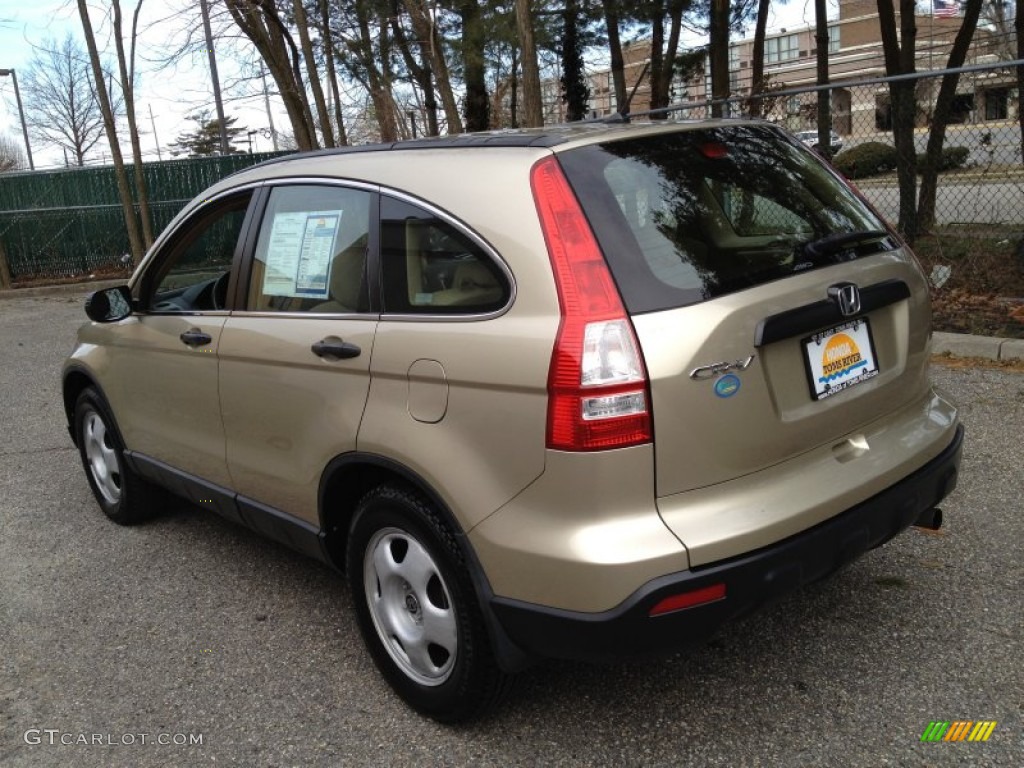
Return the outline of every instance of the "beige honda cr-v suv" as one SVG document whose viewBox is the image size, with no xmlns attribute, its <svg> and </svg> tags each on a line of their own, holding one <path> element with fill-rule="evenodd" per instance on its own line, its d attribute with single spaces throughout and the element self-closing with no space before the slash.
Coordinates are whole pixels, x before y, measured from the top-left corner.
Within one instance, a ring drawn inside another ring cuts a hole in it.
<svg viewBox="0 0 1024 768">
<path fill-rule="evenodd" d="M 930 321 L 927 286 L 913 255 L 876 213 L 816 155 L 776 128 L 757 121 L 600 125 L 464 136 L 298 155 L 235 174 L 200 195 L 164 231 L 126 286 L 95 293 L 64 373 L 64 405 L 90 486 L 107 516 L 129 524 L 155 514 L 167 490 L 345 571 L 365 642 L 384 676 L 413 708 L 447 722 L 476 716 L 499 699 L 521 667 L 543 657 L 599 659 L 670 649 L 706 636 L 725 621 L 835 569 L 913 524 L 938 526 L 937 503 L 955 487 L 962 439 L 956 408 L 929 383 Z"/>
</svg>

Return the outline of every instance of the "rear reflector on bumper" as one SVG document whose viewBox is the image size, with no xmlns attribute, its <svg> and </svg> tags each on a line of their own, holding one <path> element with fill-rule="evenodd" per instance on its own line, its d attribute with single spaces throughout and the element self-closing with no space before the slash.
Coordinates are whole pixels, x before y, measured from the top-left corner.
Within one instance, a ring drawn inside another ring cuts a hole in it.
<svg viewBox="0 0 1024 768">
<path fill-rule="evenodd" d="M 649 615 L 653 617 L 717 601 L 726 598 L 726 586 L 723 582 L 703 588 L 666 597 L 651 608 Z"/>
</svg>

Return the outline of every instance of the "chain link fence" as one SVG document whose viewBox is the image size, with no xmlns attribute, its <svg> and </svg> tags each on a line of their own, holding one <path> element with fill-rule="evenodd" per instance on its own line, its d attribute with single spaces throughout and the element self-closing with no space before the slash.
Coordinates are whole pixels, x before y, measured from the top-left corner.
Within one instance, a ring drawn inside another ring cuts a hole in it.
<svg viewBox="0 0 1024 768">
<path fill-rule="evenodd" d="M 0 175 L 0 246 L 5 254 L 11 280 L 15 282 L 33 278 L 60 278 L 92 273 L 98 270 L 123 267 L 122 259 L 130 248 L 112 166 Z M 143 164 L 143 173 L 149 193 L 153 232 L 159 233 L 189 200 L 224 176 L 285 153 L 261 153 L 185 159 Z M 134 194 L 134 175 L 130 164 L 127 170 Z"/>
</svg>

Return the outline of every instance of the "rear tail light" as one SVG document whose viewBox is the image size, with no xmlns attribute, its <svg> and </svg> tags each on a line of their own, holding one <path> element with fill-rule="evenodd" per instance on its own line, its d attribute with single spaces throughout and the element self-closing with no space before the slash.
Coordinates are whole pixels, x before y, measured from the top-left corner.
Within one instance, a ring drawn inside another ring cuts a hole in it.
<svg viewBox="0 0 1024 768">
<path fill-rule="evenodd" d="M 550 365 L 547 446 L 556 450 L 585 451 L 624 447 L 650 442 L 652 437 L 647 376 L 636 337 L 611 275 L 587 221 L 554 156 L 538 161 L 531 173 L 531 184 L 556 282 L 561 311 L 561 319 Z"/>
</svg>

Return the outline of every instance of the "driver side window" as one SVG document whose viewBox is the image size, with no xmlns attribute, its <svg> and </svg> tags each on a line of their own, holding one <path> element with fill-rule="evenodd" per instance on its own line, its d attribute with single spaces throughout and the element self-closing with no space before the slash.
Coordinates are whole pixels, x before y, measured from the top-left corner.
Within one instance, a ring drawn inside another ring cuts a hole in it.
<svg viewBox="0 0 1024 768">
<path fill-rule="evenodd" d="M 174 240 L 169 246 L 171 252 L 159 269 L 158 276 L 148 307 L 155 312 L 179 312 L 186 313 L 224 309 L 227 301 L 228 284 L 234 256 L 252 192 L 245 192 L 201 212 L 179 228 Z"/>
</svg>

